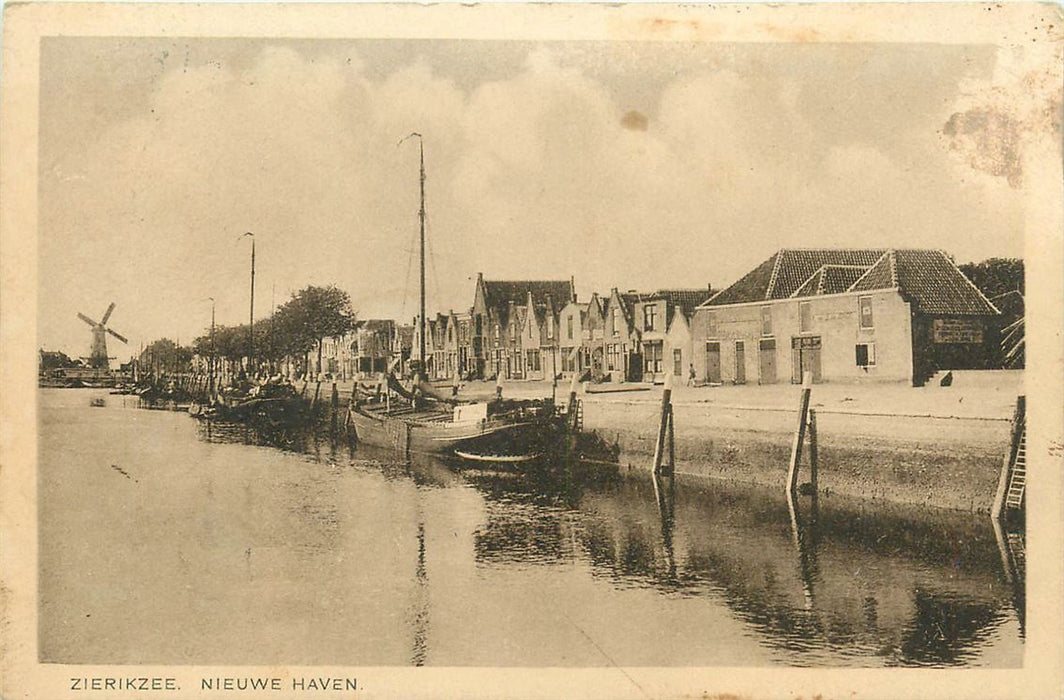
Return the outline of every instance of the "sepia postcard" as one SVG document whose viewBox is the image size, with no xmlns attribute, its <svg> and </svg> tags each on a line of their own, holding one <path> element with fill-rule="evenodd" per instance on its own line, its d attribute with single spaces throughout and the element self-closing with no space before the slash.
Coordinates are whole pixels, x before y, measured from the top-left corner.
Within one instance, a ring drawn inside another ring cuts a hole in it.
<svg viewBox="0 0 1064 700">
<path fill-rule="evenodd" d="M 168 698 L 1059 698 L 1064 692 L 1064 342 L 1063 11 L 1055 4 L 183 4 L 14 2 L 4 7 L 0 160 L 0 695 L 5 700 Z"/>
</svg>

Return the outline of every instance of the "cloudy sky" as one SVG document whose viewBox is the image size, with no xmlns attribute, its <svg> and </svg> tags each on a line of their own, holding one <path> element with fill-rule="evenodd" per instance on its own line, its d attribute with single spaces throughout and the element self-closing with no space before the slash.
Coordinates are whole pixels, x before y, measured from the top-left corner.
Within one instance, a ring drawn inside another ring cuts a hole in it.
<svg viewBox="0 0 1064 700">
<path fill-rule="evenodd" d="M 247 320 L 249 241 L 238 236 L 252 230 L 257 240 L 256 316 L 305 285 L 335 283 L 348 291 L 361 317 L 410 317 L 416 312 L 417 146 L 397 141 L 413 130 L 424 134 L 427 171 L 429 310 L 469 307 L 477 271 L 489 278 L 575 278 L 581 298 L 597 290 L 726 285 L 781 247 L 944 247 L 960 262 L 1023 254 L 1022 174 L 987 131 L 1010 125 L 972 106 L 1001 79 L 1001 58 L 992 46 L 438 41 L 48 38 L 41 46 L 39 269 L 40 345 L 78 355 L 88 354 L 90 335 L 76 312 L 98 318 L 112 300 L 118 303 L 110 324 L 132 340 L 129 349 L 108 344 L 119 357 L 162 335 L 188 342 L 210 323 L 210 296 L 216 298 L 219 324 Z"/>
</svg>

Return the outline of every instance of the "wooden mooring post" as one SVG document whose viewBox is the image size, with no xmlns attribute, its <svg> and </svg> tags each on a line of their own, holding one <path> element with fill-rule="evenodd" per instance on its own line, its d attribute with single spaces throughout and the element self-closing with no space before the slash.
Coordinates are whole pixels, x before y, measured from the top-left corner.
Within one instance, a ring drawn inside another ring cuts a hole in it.
<svg viewBox="0 0 1064 700">
<path fill-rule="evenodd" d="M 803 377 L 799 406 L 798 418 L 788 467 L 787 484 L 787 492 L 792 495 L 796 494 L 798 490 L 798 480 L 802 449 L 808 429 L 809 437 L 811 478 L 810 483 L 815 494 L 818 479 L 817 474 L 818 463 L 815 412 L 811 411 L 809 407 L 811 394 L 812 372 L 805 371 Z"/>
<path fill-rule="evenodd" d="M 673 405 L 671 400 L 672 386 L 672 373 L 666 375 L 661 408 L 653 465 L 653 471 L 654 475 L 663 474 L 669 476 L 673 475 L 675 464 L 674 429 Z M 667 465 L 665 454 L 668 450 Z"/>
</svg>

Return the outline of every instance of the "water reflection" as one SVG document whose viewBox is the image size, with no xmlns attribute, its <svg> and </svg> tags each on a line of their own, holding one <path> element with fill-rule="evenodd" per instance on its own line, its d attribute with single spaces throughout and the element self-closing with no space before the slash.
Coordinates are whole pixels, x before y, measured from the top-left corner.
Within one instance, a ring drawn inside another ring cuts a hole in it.
<svg viewBox="0 0 1064 700">
<path fill-rule="evenodd" d="M 780 492 L 702 480 L 553 462 L 527 474 L 464 470 L 462 464 L 419 457 L 398 461 L 392 453 L 296 430 L 261 432 L 248 427 L 145 412 L 132 421 L 115 406 L 90 410 L 82 399 L 77 411 L 44 408 L 41 472 L 42 658 L 62 662 L 327 663 L 437 665 L 688 665 L 1013 666 L 1022 662 L 1024 572 L 1022 529 L 994 530 L 987 518 L 805 497 L 789 502 Z M 159 601 L 176 601 L 202 619 L 219 621 L 212 635 Z M 112 557 L 85 554 L 100 540 L 112 543 Z M 89 652 L 79 642 L 102 628 L 108 631 Z M 154 627 L 132 625 L 130 619 L 156 619 Z M 95 441 L 66 439 L 80 430 Z"/>
<path fill-rule="evenodd" d="M 423 458 L 402 464 L 404 473 L 419 484 L 440 487 L 471 483 L 485 498 L 486 520 L 474 533 L 473 555 L 480 566 L 517 570 L 587 561 L 592 575 L 620 588 L 642 587 L 666 596 L 720 598 L 784 662 L 797 665 L 838 663 L 945 666 L 968 663 L 981 653 L 981 645 L 1011 618 L 1023 626 L 1023 593 L 1022 534 L 997 534 L 985 519 L 950 513 L 884 513 L 861 504 L 831 505 L 814 496 L 790 498 L 760 490 L 692 480 L 678 485 L 676 477 L 634 473 L 627 478 L 565 466 L 520 474 L 474 471 L 455 473 L 454 466 Z M 425 663 L 428 603 L 424 553 L 424 523 L 419 521 L 413 664 Z M 386 475 L 395 468 L 386 457 L 355 448 L 350 454 L 357 460 L 369 458 Z M 286 437 L 279 445 L 288 450 L 307 442 Z"/>
</svg>

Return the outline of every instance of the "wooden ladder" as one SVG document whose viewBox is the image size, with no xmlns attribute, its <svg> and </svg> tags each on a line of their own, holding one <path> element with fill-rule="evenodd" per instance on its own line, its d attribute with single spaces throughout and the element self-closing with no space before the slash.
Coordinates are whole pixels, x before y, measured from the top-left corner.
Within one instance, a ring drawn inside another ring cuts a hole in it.
<svg viewBox="0 0 1064 700">
<path fill-rule="evenodd" d="M 1006 495 L 1005 504 L 1007 508 L 1020 509 L 1024 500 L 1026 480 L 1026 456 L 1025 452 L 1026 442 L 1026 422 L 1024 421 L 1015 457 L 1011 468 L 1008 489 Z"/>
</svg>

